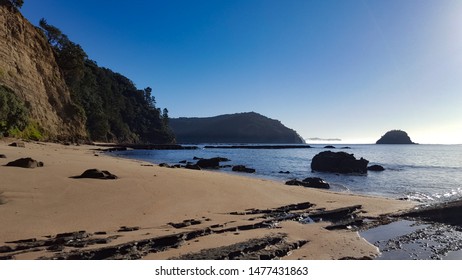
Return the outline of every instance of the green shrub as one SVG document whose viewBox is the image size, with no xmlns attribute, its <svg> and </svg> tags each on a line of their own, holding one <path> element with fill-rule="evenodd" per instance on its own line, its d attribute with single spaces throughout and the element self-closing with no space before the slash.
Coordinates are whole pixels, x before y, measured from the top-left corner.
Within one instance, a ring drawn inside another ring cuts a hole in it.
<svg viewBox="0 0 462 280">
<path fill-rule="evenodd" d="M 0 136 L 8 136 L 9 131 L 20 131 L 24 130 L 27 126 L 28 122 L 28 112 L 25 106 L 18 98 L 11 89 L 4 86 L 0 85 Z"/>
<path fill-rule="evenodd" d="M 45 139 L 46 138 L 44 134 L 43 129 L 35 122 L 29 122 L 26 127 L 22 130 L 20 130 L 16 128 L 10 129 L 7 133 L 8 136 L 12 137 L 25 139 L 29 140 L 40 141 Z"/>
</svg>

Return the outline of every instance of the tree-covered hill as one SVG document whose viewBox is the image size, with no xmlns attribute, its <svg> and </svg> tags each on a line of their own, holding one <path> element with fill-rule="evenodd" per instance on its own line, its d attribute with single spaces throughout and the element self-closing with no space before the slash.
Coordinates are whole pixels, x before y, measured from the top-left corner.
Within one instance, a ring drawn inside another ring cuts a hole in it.
<svg viewBox="0 0 462 280">
<path fill-rule="evenodd" d="M 295 131 L 284 126 L 280 121 L 268 118 L 257 113 L 251 112 L 245 113 L 231 114 L 205 118 L 178 118 L 170 119 L 170 125 L 176 136 L 177 142 L 182 143 L 257 143 L 280 144 L 293 144 L 304 143 L 303 139 Z"/>
</svg>

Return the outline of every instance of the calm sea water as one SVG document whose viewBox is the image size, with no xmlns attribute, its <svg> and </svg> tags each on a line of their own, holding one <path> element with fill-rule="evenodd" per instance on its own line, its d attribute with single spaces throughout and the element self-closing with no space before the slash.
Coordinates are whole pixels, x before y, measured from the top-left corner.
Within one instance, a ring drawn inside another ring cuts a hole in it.
<svg viewBox="0 0 462 280">
<path fill-rule="evenodd" d="M 353 154 L 358 158 L 362 157 L 370 161 L 369 165 L 380 164 L 387 169 L 382 172 L 373 172 L 369 171 L 367 175 L 343 175 L 319 172 L 312 172 L 310 166 L 313 156 L 325 150 L 323 145 L 312 145 L 312 149 L 283 149 L 279 150 L 241 149 L 208 149 L 169 151 L 157 150 L 136 150 L 113 153 L 117 156 L 148 161 L 154 163 L 164 163 L 175 164 L 183 160 L 194 162 L 193 157 L 209 158 L 218 156 L 227 158 L 232 161 L 221 164 L 242 165 L 256 169 L 256 174 L 251 175 L 236 173 L 245 176 L 255 176 L 274 180 L 283 181 L 295 178 L 302 179 L 309 177 L 320 177 L 330 183 L 332 190 L 397 198 L 407 198 L 423 202 L 436 202 L 455 199 L 462 197 L 462 145 L 342 145 L 331 151 L 342 151 Z M 224 168 L 219 172 L 232 172 L 230 168 Z M 280 171 L 289 171 L 291 174 L 281 174 Z M 345 146 L 352 149 L 339 149 Z"/>
</svg>

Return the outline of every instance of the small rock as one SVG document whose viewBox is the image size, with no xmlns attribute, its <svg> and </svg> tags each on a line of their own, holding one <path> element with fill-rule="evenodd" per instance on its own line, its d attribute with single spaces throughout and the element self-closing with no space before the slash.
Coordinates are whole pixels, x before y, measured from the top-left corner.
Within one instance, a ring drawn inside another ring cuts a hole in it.
<svg viewBox="0 0 462 280">
<path fill-rule="evenodd" d="M 83 178 L 102 179 L 117 179 L 118 177 L 116 175 L 112 174 L 108 171 L 104 170 L 102 171 L 98 169 L 88 169 L 79 176 L 70 177 L 73 178 Z"/>
<path fill-rule="evenodd" d="M 370 171 L 383 171 L 386 169 L 383 166 L 379 165 L 373 165 L 366 168 Z"/>
<path fill-rule="evenodd" d="M 302 181 L 307 185 L 303 185 L 306 187 L 319 188 L 325 189 L 329 189 L 330 187 L 330 186 L 327 182 L 322 179 L 318 177 L 310 177 L 306 178 Z"/>
<path fill-rule="evenodd" d="M 14 147 L 26 148 L 25 147 L 25 143 L 23 142 L 14 142 L 10 144 L 9 145 L 9 146 Z"/>
<path fill-rule="evenodd" d="M 6 155 L 2 154 L 0 154 L 0 158 L 6 158 Z"/>
<path fill-rule="evenodd" d="M 30 158 L 21 158 L 11 162 L 7 163 L 6 167 L 7 166 L 17 167 L 26 168 L 30 168 L 43 167 L 44 165 L 44 163 L 43 162 L 39 162 L 29 157 Z"/>
<path fill-rule="evenodd" d="M 196 170 L 201 170 L 201 169 L 198 165 L 194 164 L 188 164 L 184 167 L 187 169 Z"/>
<path fill-rule="evenodd" d="M 335 147 L 331 145 L 328 145 L 323 148 L 327 149 L 335 149 Z"/>
<path fill-rule="evenodd" d="M 279 171 L 279 174 L 290 174 L 290 171 Z"/>
<path fill-rule="evenodd" d="M 131 227 L 123 226 L 117 231 L 120 232 L 127 232 L 136 231 L 140 230 L 140 227 L 134 226 L 136 227 Z"/>
<path fill-rule="evenodd" d="M 314 188 L 328 189 L 331 187 L 330 186 L 327 182 L 320 178 L 316 177 L 309 177 L 301 181 L 294 179 L 290 180 L 285 183 L 287 185 L 300 186 Z"/>
<path fill-rule="evenodd" d="M 251 168 L 247 168 L 246 166 L 242 165 L 236 165 L 238 166 L 233 166 L 232 171 L 237 172 L 251 173 L 255 173 L 256 171 L 255 169 Z"/>
</svg>

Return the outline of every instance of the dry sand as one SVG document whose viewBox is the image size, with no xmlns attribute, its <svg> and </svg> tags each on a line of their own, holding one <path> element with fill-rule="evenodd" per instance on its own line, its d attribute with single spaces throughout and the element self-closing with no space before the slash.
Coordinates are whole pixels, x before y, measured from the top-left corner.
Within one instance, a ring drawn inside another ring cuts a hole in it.
<svg viewBox="0 0 462 280">
<path fill-rule="evenodd" d="M 248 221 L 253 215 L 229 215 L 235 211 L 241 212 L 251 208 L 262 209 L 275 208 L 294 203 L 309 202 L 316 205 L 312 207 L 331 209 L 362 204 L 362 216 L 372 217 L 413 207 L 412 203 L 403 201 L 283 185 L 279 182 L 226 174 L 217 172 L 162 168 L 157 166 L 145 166 L 143 162 L 113 157 L 95 152 L 93 146 L 67 146 L 50 143 L 26 143 L 26 148 L 8 147 L 9 140 L 0 141 L 0 154 L 5 154 L 7 158 L 0 158 L 0 246 L 14 247 L 9 241 L 34 238 L 39 239 L 65 232 L 85 231 L 89 233 L 104 232 L 103 236 L 118 236 L 110 245 L 202 229 L 218 224 L 221 228 L 234 227 L 260 221 Z M 325 230 L 326 222 L 305 225 L 292 221 L 283 221 L 275 227 L 211 234 L 186 241 L 179 246 L 162 252 L 143 254 L 144 259 L 166 259 L 205 249 L 218 247 L 281 233 L 287 234 L 288 242 L 302 240 L 309 242 L 292 252 L 284 259 L 330 259 L 372 257 L 378 254 L 378 250 L 359 236 L 357 232 L 349 230 Z M 91 168 L 107 170 L 118 176 L 118 180 L 75 179 L 69 178 Z M 44 162 L 45 167 L 29 169 L 3 166 L 8 162 L 23 157 L 29 157 Z M 51 257 L 56 253 L 42 249 L 24 251 L 13 255 L 13 259 L 33 259 L 41 257 Z M 188 219 L 194 219 L 202 223 L 178 229 L 167 224 L 180 222 Z M 117 230 L 122 226 L 139 227 L 139 230 L 121 233 Z M 93 245 L 84 249 L 102 247 L 109 245 Z M 0 252 L 0 257 L 9 254 Z"/>
</svg>

